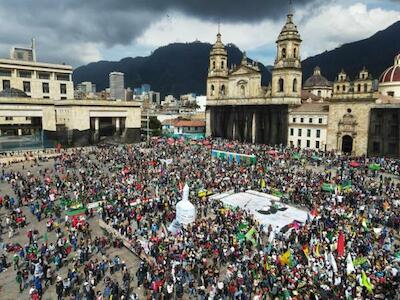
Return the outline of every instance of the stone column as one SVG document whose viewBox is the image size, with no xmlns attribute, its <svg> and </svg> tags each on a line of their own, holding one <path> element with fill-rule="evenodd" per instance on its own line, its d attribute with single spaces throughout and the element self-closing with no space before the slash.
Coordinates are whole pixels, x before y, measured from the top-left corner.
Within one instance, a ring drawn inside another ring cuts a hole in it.
<svg viewBox="0 0 400 300">
<path fill-rule="evenodd" d="M 120 119 L 118 116 L 115 120 L 115 122 L 116 134 L 119 135 L 120 131 Z"/>
<path fill-rule="evenodd" d="M 18 131 L 18 136 L 21 136 L 22 134 L 22 129 L 19 128 Z"/>
<path fill-rule="evenodd" d="M 210 137 L 212 135 L 211 124 L 211 112 L 209 108 L 207 108 L 206 111 L 206 131 L 205 135 L 206 137 Z"/>
<path fill-rule="evenodd" d="M 256 141 L 256 114 L 254 111 L 252 121 L 252 143 L 254 144 Z"/>
<path fill-rule="evenodd" d="M 95 131 L 99 131 L 99 119 L 97 116 L 95 119 Z"/>
<path fill-rule="evenodd" d="M 235 140 L 236 138 L 236 122 L 233 122 L 233 128 L 232 139 Z"/>
<path fill-rule="evenodd" d="M 99 130 L 99 117 L 95 117 L 94 119 L 95 119 L 94 125 L 95 129 L 94 127 L 95 130 L 93 134 L 93 138 L 95 143 L 99 141 L 100 137 Z"/>
</svg>

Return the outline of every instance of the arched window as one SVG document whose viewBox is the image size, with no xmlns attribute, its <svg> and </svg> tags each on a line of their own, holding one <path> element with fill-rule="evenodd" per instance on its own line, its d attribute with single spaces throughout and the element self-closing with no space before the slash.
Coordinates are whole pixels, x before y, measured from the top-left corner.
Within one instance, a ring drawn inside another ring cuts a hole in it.
<svg viewBox="0 0 400 300">
<path fill-rule="evenodd" d="M 292 87 L 293 92 L 297 92 L 297 80 L 296 77 L 293 81 L 293 89 Z"/>
<path fill-rule="evenodd" d="M 361 92 L 361 84 L 358 84 L 357 89 L 358 92 Z"/>
<path fill-rule="evenodd" d="M 283 92 L 284 90 L 284 81 L 281 77 L 278 82 L 278 92 Z"/>
<path fill-rule="evenodd" d="M 214 71 L 216 67 L 216 62 L 214 60 L 212 64 L 214 66 L 212 67 Z"/>
<path fill-rule="evenodd" d="M 294 48 L 294 58 L 297 58 L 297 48 Z"/>
<path fill-rule="evenodd" d="M 241 96 L 245 96 L 245 85 L 241 85 L 240 88 Z"/>
<path fill-rule="evenodd" d="M 286 58 L 286 48 L 282 48 L 282 53 L 281 51 L 282 58 Z"/>
<path fill-rule="evenodd" d="M 342 91 L 345 92 L 346 90 L 346 86 L 344 84 L 342 87 Z"/>
<path fill-rule="evenodd" d="M 321 91 L 319 89 L 317 92 L 318 97 L 321 97 Z"/>
<path fill-rule="evenodd" d="M 338 84 L 337 86 L 337 91 L 341 90 L 340 89 L 340 86 Z"/>
<path fill-rule="evenodd" d="M 221 69 L 224 69 L 224 65 L 225 65 L 223 60 L 222 62 L 221 60 Z"/>
<path fill-rule="evenodd" d="M 215 89 L 214 85 L 211 85 L 210 94 L 212 97 L 214 95 Z"/>
<path fill-rule="evenodd" d="M 366 82 L 364 85 L 364 92 L 368 92 L 368 85 Z"/>
<path fill-rule="evenodd" d="M 221 88 L 221 95 L 224 96 L 225 94 L 225 85 L 222 85 Z"/>
</svg>

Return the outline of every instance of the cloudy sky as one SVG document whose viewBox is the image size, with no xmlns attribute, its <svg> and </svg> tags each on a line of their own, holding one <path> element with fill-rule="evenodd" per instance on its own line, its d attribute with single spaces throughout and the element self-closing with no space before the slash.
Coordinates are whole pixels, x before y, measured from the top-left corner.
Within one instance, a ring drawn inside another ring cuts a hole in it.
<svg viewBox="0 0 400 300">
<path fill-rule="evenodd" d="M 266 64 L 272 64 L 275 53 L 275 40 L 285 20 L 288 9 L 288 0 L 100 0 L 0 0 L 0 57 L 8 57 L 10 46 L 29 46 L 31 37 L 36 37 L 38 59 L 42 61 L 72 64 L 76 66 L 99 60 L 119 60 L 124 57 L 147 56 L 153 50 L 160 46 L 175 42 L 190 42 L 197 40 L 214 43 L 219 21 L 221 22 L 221 31 L 224 43 L 234 43 L 243 50 L 247 50 L 249 56 Z M 303 58 L 334 48 L 344 43 L 366 38 L 400 20 L 400 0 L 294 0 L 295 22 L 298 26 L 303 39 Z"/>
</svg>

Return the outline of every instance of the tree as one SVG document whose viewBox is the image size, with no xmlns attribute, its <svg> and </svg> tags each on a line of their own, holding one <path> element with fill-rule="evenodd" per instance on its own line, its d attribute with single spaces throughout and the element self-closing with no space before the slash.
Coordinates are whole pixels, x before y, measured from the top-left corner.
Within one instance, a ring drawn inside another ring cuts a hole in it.
<svg viewBox="0 0 400 300">
<path fill-rule="evenodd" d="M 149 121 L 149 128 L 151 131 L 153 136 L 157 136 L 161 135 L 162 125 L 160 121 L 154 116 L 150 116 Z"/>
</svg>

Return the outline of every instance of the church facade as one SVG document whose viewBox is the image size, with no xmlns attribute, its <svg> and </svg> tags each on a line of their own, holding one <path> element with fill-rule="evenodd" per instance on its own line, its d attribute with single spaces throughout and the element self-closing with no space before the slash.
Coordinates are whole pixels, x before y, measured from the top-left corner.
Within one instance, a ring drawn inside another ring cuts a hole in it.
<svg viewBox="0 0 400 300">
<path fill-rule="evenodd" d="M 208 136 L 224 138 L 256 143 L 287 144 L 288 120 L 288 111 L 290 106 L 301 104 L 302 75 L 300 54 L 301 44 L 301 38 L 296 26 L 293 21 L 293 15 L 289 13 L 285 24 L 277 40 L 277 53 L 273 71 L 271 84 L 267 87 L 261 86 L 261 72 L 257 64 L 249 62 L 245 53 L 239 66 L 228 67 L 228 61 L 227 52 L 221 38 L 221 33 L 217 34 L 217 40 L 212 49 L 210 55 L 207 83 L 207 99 L 206 118 L 207 128 L 206 132 Z"/>
</svg>

